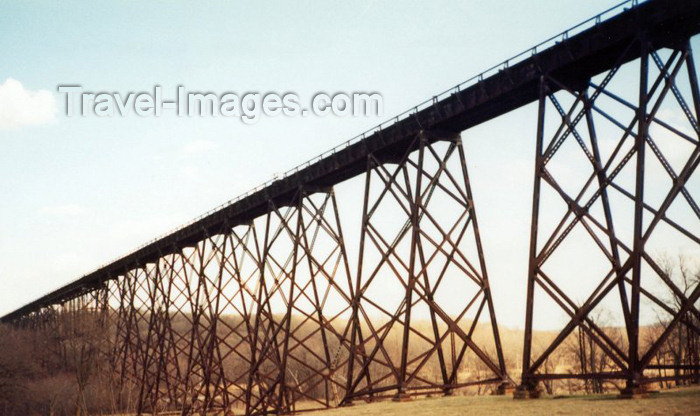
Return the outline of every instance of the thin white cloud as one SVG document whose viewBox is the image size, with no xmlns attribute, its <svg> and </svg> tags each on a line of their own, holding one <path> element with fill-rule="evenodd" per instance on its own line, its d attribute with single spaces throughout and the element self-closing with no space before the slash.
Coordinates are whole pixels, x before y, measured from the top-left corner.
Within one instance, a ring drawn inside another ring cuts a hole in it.
<svg viewBox="0 0 700 416">
<path fill-rule="evenodd" d="M 12 78 L 7 78 L 0 86 L 0 130 L 5 129 L 15 129 L 27 125 L 36 125 L 49 123 L 55 119 L 57 111 L 57 104 L 55 96 L 47 90 L 32 91 L 25 89 L 20 82 Z"/>
<path fill-rule="evenodd" d="M 39 211 L 40 215 L 51 216 L 66 217 L 70 217 L 83 216 L 89 213 L 87 209 L 79 205 L 71 204 L 66 205 L 48 206 L 42 207 Z"/>
</svg>

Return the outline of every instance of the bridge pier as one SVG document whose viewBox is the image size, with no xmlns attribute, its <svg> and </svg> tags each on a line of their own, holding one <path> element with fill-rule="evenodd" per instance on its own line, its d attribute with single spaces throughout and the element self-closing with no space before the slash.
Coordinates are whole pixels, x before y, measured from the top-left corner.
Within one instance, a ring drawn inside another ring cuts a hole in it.
<svg viewBox="0 0 700 416">
<path fill-rule="evenodd" d="M 492 300 L 464 152 L 459 134 L 452 133 L 421 131 L 405 149 L 403 154 L 390 156 L 396 165 L 388 170 L 374 154 L 368 157 L 362 223 L 354 316 L 354 328 L 368 327 L 365 365 L 358 365 L 350 361 L 347 393 L 380 393 L 389 388 L 396 391 L 392 400 L 405 401 L 422 390 L 427 392 L 437 389 L 450 393 L 459 384 L 457 380 L 458 370 L 468 349 L 494 376 L 484 382 L 494 384 L 507 378 Z M 449 314 L 438 304 L 438 299 L 445 299 L 444 279 L 452 279 L 452 284 L 461 287 L 466 301 L 460 313 Z M 490 335 L 496 357 L 492 357 L 472 340 L 474 329 L 481 316 L 490 321 Z M 387 303 L 386 294 L 378 291 L 375 277 L 381 274 L 394 281 L 396 292 L 404 294 L 391 307 L 378 308 L 381 297 Z M 395 221 L 391 228 L 376 219 L 377 212 L 392 204 L 398 204 L 401 221 Z M 385 340 L 391 331 L 401 335 L 400 354 L 394 359 Z M 429 383 L 422 370 L 431 358 L 436 361 L 440 382 Z M 426 332 L 417 328 L 412 313 L 423 308 L 431 326 Z M 372 380 L 382 379 L 394 378 L 397 384 L 390 386 L 373 385 Z M 382 318 L 378 322 L 364 321 L 373 309 Z M 461 320 L 470 313 L 474 320 L 466 326 Z M 437 208 L 452 215 L 439 217 L 434 213 Z M 388 361 L 382 366 L 370 366 L 380 358 Z M 475 249 L 467 251 L 466 244 L 473 244 Z M 372 182 L 379 188 L 371 193 Z"/>
<path fill-rule="evenodd" d="M 647 249 L 649 241 L 657 234 L 671 231 L 700 245 L 700 238 L 692 229 L 670 219 L 667 214 L 674 200 L 683 200 L 700 219 L 700 209 L 685 185 L 697 167 L 700 154 L 700 129 L 698 125 L 700 102 L 696 70 L 688 41 L 677 43 L 668 54 L 659 54 L 660 45 L 652 43 L 646 33 L 640 32 L 617 59 L 617 64 L 600 76 L 600 81 L 563 80 L 550 73 L 542 73 L 539 84 L 538 119 L 527 293 L 522 382 L 515 394 L 515 398 L 530 398 L 539 396 L 537 382 L 576 378 L 598 385 L 612 379 L 624 380 L 626 384 L 619 397 L 646 397 L 644 384 L 649 377 L 645 372 L 674 329 L 683 325 L 697 337 L 700 331 L 695 323 L 700 287 L 683 292 Z M 574 256 L 603 255 L 609 264 L 609 271 L 600 277 L 591 273 L 590 279 L 595 285 L 583 302 L 574 300 L 582 294 L 567 292 L 567 282 L 561 277 L 545 270 L 546 261 L 566 254 L 566 241 L 571 240 L 575 230 L 581 232 L 598 248 L 587 253 L 580 250 Z M 535 302 L 536 292 L 565 312 L 569 321 L 533 360 L 532 354 Z M 640 57 L 637 66 L 638 91 L 635 104 L 614 92 L 609 85 L 625 62 L 632 49 Z M 568 138 L 587 162 L 591 172 L 586 183 L 574 186 L 557 172 L 557 164 L 564 160 L 574 161 L 572 150 L 562 151 Z M 552 373 L 548 363 L 574 336 L 577 329 L 580 348 L 579 372 L 569 375 Z M 663 330 L 642 345 L 640 334 L 642 307 L 663 309 L 666 319 Z M 645 172 L 652 161 L 658 163 L 672 183 L 662 193 L 655 187 L 656 208 L 645 193 L 645 184 L 650 181 Z M 539 220 L 543 209 L 552 208 L 541 203 L 545 190 L 566 205 L 566 212 L 554 227 L 543 227 Z M 601 311 L 616 304 L 624 323 L 624 343 L 598 321 Z M 694 132 L 688 135 L 660 119 L 659 110 L 673 105 L 684 119 Z M 603 151 L 597 126 L 604 123 L 615 126 L 621 134 L 617 144 Z M 681 146 L 685 142 L 691 143 L 681 165 L 674 166 L 662 149 L 672 144 Z M 632 205 L 632 236 L 618 230 L 628 227 L 620 210 L 620 197 Z M 662 301 L 654 284 L 661 285 L 679 301 L 676 310 Z M 554 130 L 545 123 L 545 109 L 554 110 L 554 120 L 560 125 Z M 613 116 L 616 106 L 631 110 L 631 120 Z M 622 186 L 620 178 L 627 172 L 632 185 Z M 552 139 L 545 141 L 546 131 L 554 131 Z M 595 361 L 607 363 L 605 367 L 593 367 Z M 567 110 L 561 103 L 574 101 Z M 685 80 L 680 76 L 681 70 L 688 72 Z M 700 366 L 692 363 L 688 368 L 692 371 Z M 692 106 L 687 103 L 684 94 L 689 95 Z M 658 129 L 665 129 L 669 134 L 661 134 Z M 656 67 L 652 73 L 650 62 Z"/>
</svg>

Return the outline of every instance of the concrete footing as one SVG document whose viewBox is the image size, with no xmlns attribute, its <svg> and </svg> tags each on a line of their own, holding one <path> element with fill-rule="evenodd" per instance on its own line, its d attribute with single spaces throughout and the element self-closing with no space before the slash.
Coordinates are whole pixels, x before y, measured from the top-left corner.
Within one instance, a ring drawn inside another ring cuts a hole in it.
<svg viewBox="0 0 700 416">
<path fill-rule="evenodd" d="M 499 384 L 493 392 L 493 395 L 505 395 L 509 394 L 514 393 L 515 389 L 514 385 L 508 382 L 504 382 L 500 384 Z"/>
<path fill-rule="evenodd" d="M 529 388 L 521 386 L 518 386 L 515 390 L 513 394 L 513 398 L 519 400 L 533 399 L 537 399 L 541 397 L 541 391 L 537 388 Z"/>
<path fill-rule="evenodd" d="M 407 402 L 412 400 L 412 399 L 410 395 L 404 392 L 405 393 L 397 393 L 392 399 L 392 401 L 397 402 Z"/>
<path fill-rule="evenodd" d="M 651 389 L 644 386 L 636 386 L 634 387 L 627 387 L 621 390 L 619 395 L 617 397 L 621 399 L 636 399 L 647 398 L 660 392 L 657 390 Z"/>
</svg>

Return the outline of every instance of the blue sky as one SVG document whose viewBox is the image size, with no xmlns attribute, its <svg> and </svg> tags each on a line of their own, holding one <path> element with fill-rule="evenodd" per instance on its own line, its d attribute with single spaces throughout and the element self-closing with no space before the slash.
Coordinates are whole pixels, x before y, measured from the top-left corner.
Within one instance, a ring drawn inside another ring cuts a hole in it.
<svg viewBox="0 0 700 416">
<path fill-rule="evenodd" d="M 0 211 L 0 315 L 10 311 L 120 255 L 219 204 L 447 88 L 617 3 L 609 0 L 529 2 L 499 0 L 452 2 L 262 2 L 154 3 L 14 2 L 0 3 L 0 82 L 12 77 L 29 90 L 49 90 L 60 103 L 56 118 L 43 124 L 0 130 L 0 192 L 3 196 Z M 500 322 L 508 326 L 522 326 L 523 320 L 527 236 L 535 124 L 531 106 L 464 134 L 477 201 L 485 207 L 482 228 L 491 227 L 484 237 Z M 122 92 L 151 90 L 157 84 L 173 95 L 177 84 L 192 90 L 243 93 L 251 91 L 295 92 L 305 98 L 322 91 L 376 91 L 384 96 L 384 117 L 350 118 L 266 118 L 251 126 L 234 119 L 174 117 L 66 118 L 57 85 L 80 84 L 87 90 Z M 497 187 L 508 189 L 500 194 L 489 190 Z"/>
</svg>

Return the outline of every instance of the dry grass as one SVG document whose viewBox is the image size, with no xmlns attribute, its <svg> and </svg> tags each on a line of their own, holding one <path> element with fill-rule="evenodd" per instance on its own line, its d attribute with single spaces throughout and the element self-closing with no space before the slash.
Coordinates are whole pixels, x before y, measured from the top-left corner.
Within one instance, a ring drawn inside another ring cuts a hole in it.
<svg viewBox="0 0 700 416">
<path fill-rule="evenodd" d="M 513 400 L 512 396 L 457 396 L 453 397 L 417 399 L 411 402 L 397 403 L 389 401 L 369 404 L 360 404 L 350 407 L 310 413 L 307 415 L 324 416 L 384 416 L 439 415 L 443 416 L 458 415 L 590 415 L 622 416 L 627 415 L 700 415 L 700 387 L 689 387 L 655 394 L 646 399 L 624 400 L 617 399 L 615 395 L 583 396 L 562 396 L 555 398 L 548 397 L 536 400 L 520 401 Z"/>
</svg>

